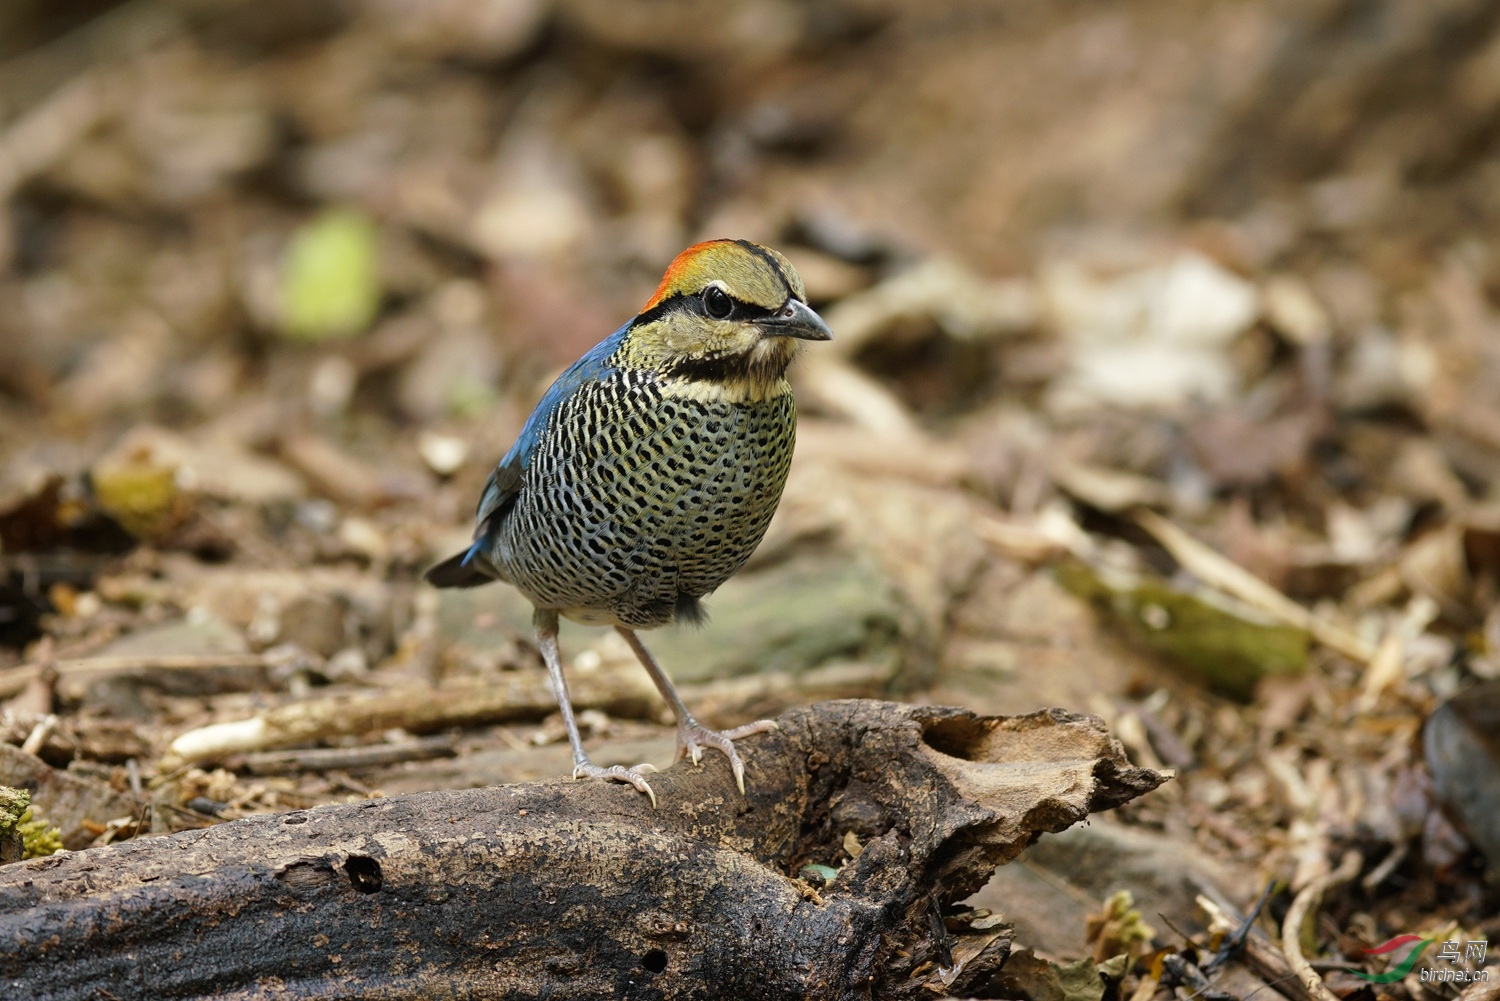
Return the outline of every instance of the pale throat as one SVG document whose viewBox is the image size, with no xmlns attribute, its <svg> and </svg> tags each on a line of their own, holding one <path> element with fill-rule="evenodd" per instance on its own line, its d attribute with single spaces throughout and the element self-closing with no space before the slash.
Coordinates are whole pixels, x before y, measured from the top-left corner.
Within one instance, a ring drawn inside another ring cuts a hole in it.
<svg viewBox="0 0 1500 1001">
<path fill-rule="evenodd" d="M 666 397 L 693 400 L 706 403 L 725 403 L 740 404 L 765 402 L 791 393 L 791 386 L 783 376 L 773 381 L 731 380 L 722 382 L 701 380 L 667 379 L 661 385 L 661 394 Z"/>
<path fill-rule="evenodd" d="M 735 367 L 742 370 L 722 379 L 693 379 L 676 377 L 665 379 L 660 386 L 664 395 L 707 402 L 755 403 L 778 398 L 792 392 L 785 373 L 797 349 L 796 343 L 784 338 L 774 337 L 760 340 L 744 353 L 744 365 Z"/>
<path fill-rule="evenodd" d="M 690 325 L 683 317 L 672 317 L 662 323 L 633 331 L 610 362 L 623 368 L 656 373 L 659 391 L 667 396 L 709 402 L 747 403 L 773 399 L 791 392 L 784 375 L 797 350 L 796 340 L 767 335 L 752 329 L 730 327 L 719 336 L 706 337 L 701 326 Z"/>
</svg>

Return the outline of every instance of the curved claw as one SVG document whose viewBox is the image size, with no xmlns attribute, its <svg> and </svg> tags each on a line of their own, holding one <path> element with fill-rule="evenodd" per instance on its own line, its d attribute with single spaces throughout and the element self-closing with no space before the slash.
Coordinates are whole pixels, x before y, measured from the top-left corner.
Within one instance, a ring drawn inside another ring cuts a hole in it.
<svg viewBox="0 0 1500 1001">
<path fill-rule="evenodd" d="M 765 720 L 757 721 L 724 731 L 714 731 L 690 718 L 678 724 L 676 758 L 689 757 L 695 766 L 700 763 L 705 746 L 717 748 L 728 758 L 739 791 L 743 796 L 745 792 L 743 763 L 732 741 L 758 733 L 779 729 L 775 721 Z"/>
<path fill-rule="evenodd" d="M 643 776 L 643 772 L 657 772 L 655 766 L 645 762 L 630 769 L 620 765 L 603 767 L 586 760 L 574 764 L 573 779 L 590 778 L 621 782 L 628 784 L 649 798 L 653 808 L 657 808 L 657 800 L 653 791 Z"/>
</svg>

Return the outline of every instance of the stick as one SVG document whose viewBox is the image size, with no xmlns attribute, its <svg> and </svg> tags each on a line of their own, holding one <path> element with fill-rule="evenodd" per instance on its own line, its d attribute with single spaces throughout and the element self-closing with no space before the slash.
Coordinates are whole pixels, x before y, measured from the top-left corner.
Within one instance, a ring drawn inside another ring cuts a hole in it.
<svg viewBox="0 0 1500 1001">
<path fill-rule="evenodd" d="M 1322 978 L 1304 956 L 1301 947 L 1301 935 L 1307 917 L 1318 909 L 1325 892 L 1346 882 L 1357 876 L 1363 864 L 1363 857 L 1355 850 L 1345 854 L 1338 868 L 1308 884 L 1296 896 L 1286 915 L 1282 930 L 1282 950 L 1288 963 L 1300 982 L 1315 1001 L 1338 1001 L 1337 997 L 1324 985 Z"/>
</svg>

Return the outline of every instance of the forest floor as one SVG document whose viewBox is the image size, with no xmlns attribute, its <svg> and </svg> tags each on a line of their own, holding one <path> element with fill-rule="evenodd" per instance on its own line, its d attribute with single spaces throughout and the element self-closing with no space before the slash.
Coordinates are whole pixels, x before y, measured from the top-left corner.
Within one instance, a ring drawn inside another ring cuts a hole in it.
<svg viewBox="0 0 1500 1001">
<path fill-rule="evenodd" d="M 748 568 L 710 600 L 711 624 L 647 637 L 690 705 L 724 727 L 830 697 L 879 696 L 1013 714 L 1051 705 L 1101 715 L 1138 764 L 1175 771 L 1172 783 L 1082 828 L 1042 840 L 970 902 L 1004 915 L 1039 960 L 1031 998 L 1151 997 L 1179 954 L 1204 958 L 1271 884 L 1260 926 L 1275 939 L 1298 894 L 1322 888 L 1302 949 L 1339 997 L 1454 998 L 1463 985 L 1424 982 L 1419 970 L 1480 970 L 1500 921 L 1491 869 L 1500 857 L 1500 256 L 1496 255 L 1500 25 L 1488 3 L 1003 4 L 956 2 L 936 12 L 888 0 L 676 4 L 670 32 L 646 0 L 384 0 L 313 4 L 137 0 L 64 14 L 24 1 L 1 13 L 0 189 L 0 784 L 25 785 L 69 849 L 334 801 L 561 776 L 571 760 L 520 597 L 504 587 L 438 592 L 419 582 L 426 565 L 466 544 L 478 490 L 551 377 L 639 308 L 673 254 L 702 236 L 750 237 L 787 253 L 837 340 L 805 350 L 792 375 L 802 418 L 792 479 L 771 533 Z M 670 762 L 671 719 L 618 636 L 564 624 L 563 645 L 591 751 L 600 763 Z M 1406 933 L 1435 941 L 1404 978 L 1380 985 L 1351 974 L 1387 968 L 1365 952 Z M 1307 995 L 1264 971 L 1232 966 L 1213 990 Z M 1083 959 L 1107 971 L 1082 988 L 1058 972 Z"/>
</svg>

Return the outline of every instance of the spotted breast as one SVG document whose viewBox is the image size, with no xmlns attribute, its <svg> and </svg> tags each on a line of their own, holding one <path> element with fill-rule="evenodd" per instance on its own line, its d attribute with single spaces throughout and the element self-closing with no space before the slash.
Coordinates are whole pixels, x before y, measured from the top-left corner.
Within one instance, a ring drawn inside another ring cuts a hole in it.
<svg viewBox="0 0 1500 1001">
<path fill-rule="evenodd" d="M 536 605 L 555 608 L 575 621 L 650 629 L 679 617 L 693 622 L 701 618 L 699 601 L 740 569 L 762 539 L 778 503 L 788 473 L 795 437 L 795 408 L 790 390 L 755 400 L 737 401 L 707 394 L 675 395 L 656 372 L 614 368 L 609 376 L 590 383 L 561 403 L 540 433 L 515 506 L 499 531 L 497 561 L 508 579 Z"/>
</svg>

